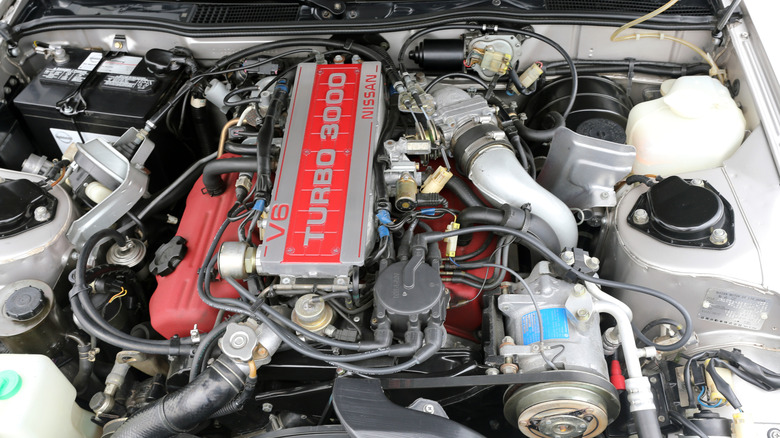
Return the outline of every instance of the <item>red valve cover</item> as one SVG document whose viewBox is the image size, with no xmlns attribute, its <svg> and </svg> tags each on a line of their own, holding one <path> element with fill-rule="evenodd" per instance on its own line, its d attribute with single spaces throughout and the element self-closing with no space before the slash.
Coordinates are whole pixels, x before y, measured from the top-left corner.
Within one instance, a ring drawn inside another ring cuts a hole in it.
<svg viewBox="0 0 780 438">
<path fill-rule="evenodd" d="M 196 323 L 200 332 L 210 331 L 215 324 L 218 310 L 205 304 L 199 297 L 196 286 L 198 273 L 213 239 L 235 202 L 235 193 L 232 189 L 238 176 L 237 172 L 224 176 L 228 188 L 223 195 L 212 197 L 205 193 L 202 177 L 194 186 L 188 196 L 177 234 L 186 240 L 187 252 L 183 260 L 169 276 L 157 276 L 158 285 L 149 303 L 152 327 L 159 333 L 168 338 L 177 335 L 184 337 L 188 336 Z M 212 296 L 238 298 L 237 292 L 226 281 L 213 281 L 210 288 Z M 223 242 L 229 240 L 236 240 L 239 221 L 235 221 L 228 226 L 217 247 L 217 252 Z M 229 158 L 230 154 L 222 157 Z"/>
</svg>

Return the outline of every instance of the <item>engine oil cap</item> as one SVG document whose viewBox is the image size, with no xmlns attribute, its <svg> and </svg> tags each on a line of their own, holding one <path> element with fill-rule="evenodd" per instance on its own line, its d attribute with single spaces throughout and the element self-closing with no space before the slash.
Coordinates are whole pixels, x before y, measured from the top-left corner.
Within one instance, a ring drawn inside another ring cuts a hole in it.
<svg viewBox="0 0 780 438">
<path fill-rule="evenodd" d="M 17 394 L 21 388 L 22 384 L 22 378 L 16 371 L 10 370 L 0 371 L 0 400 L 5 400 L 10 398 Z"/>
<path fill-rule="evenodd" d="M 42 290 L 33 286 L 25 286 L 13 292 L 8 298 L 5 303 L 4 310 L 5 315 L 17 321 L 26 321 L 35 317 L 44 309 L 46 303 L 44 293 Z"/>
</svg>

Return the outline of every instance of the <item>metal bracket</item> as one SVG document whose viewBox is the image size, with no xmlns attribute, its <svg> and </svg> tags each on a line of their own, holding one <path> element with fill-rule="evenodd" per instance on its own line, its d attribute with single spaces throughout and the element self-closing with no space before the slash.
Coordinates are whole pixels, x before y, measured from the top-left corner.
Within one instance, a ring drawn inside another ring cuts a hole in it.
<svg viewBox="0 0 780 438">
<path fill-rule="evenodd" d="M 125 35 L 120 35 L 118 34 L 114 36 L 112 43 L 112 51 L 126 53 L 128 52 L 127 43 L 127 39 Z"/>
<path fill-rule="evenodd" d="M 110 170 L 119 180 L 120 184 L 109 196 L 80 218 L 73 222 L 67 234 L 68 239 L 78 248 L 82 247 L 86 240 L 98 231 L 109 227 L 121 218 L 137 203 L 147 190 L 149 177 L 142 165 L 135 162 L 139 154 L 147 157 L 154 145 L 150 140 L 145 140 L 133 158 L 134 164 L 130 162 L 108 143 L 99 138 L 78 146 L 79 151 L 87 154 L 106 171 Z M 121 137 L 119 142 L 129 135 L 134 135 L 138 132 L 132 128 Z"/>
</svg>

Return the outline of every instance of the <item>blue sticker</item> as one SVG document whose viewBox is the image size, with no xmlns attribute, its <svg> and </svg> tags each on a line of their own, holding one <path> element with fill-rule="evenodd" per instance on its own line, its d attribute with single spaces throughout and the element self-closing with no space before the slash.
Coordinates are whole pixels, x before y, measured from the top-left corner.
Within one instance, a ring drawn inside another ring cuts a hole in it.
<svg viewBox="0 0 780 438">
<path fill-rule="evenodd" d="M 547 308 L 540 310 L 542 318 L 544 337 L 545 340 L 552 339 L 569 339 L 569 333 L 566 308 Z M 521 320 L 523 336 L 523 345 L 529 345 L 540 341 L 540 337 L 538 319 L 536 311 L 533 311 L 522 316 Z"/>
</svg>

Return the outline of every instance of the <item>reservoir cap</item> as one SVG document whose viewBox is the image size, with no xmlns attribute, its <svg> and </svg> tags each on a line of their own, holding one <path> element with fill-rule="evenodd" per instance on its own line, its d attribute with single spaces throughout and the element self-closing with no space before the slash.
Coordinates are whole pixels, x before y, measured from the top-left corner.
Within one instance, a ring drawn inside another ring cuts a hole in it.
<svg viewBox="0 0 780 438">
<path fill-rule="evenodd" d="M 26 321 L 35 317 L 45 308 L 46 302 L 44 292 L 40 289 L 33 286 L 26 286 L 15 291 L 10 295 L 5 304 L 4 309 L 5 315 L 17 321 Z"/>
<path fill-rule="evenodd" d="M 14 396 L 21 389 L 22 383 L 22 378 L 16 371 L 10 370 L 0 371 L 0 400 L 5 400 Z"/>
</svg>

